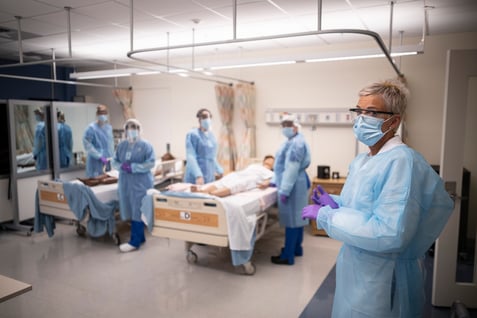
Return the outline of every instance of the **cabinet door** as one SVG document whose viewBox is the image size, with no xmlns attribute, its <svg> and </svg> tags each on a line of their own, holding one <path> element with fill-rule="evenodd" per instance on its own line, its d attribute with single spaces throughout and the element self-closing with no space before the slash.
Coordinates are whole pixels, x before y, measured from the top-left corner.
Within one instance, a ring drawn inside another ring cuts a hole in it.
<svg viewBox="0 0 477 318">
<path fill-rule="evenodd" d="M 331 179 L 327 180 L 315 179 L 313 180 L 313 184 L 312 189 L 314 189 L 317 185 L 321 185 L 326 192 L 330 194 L 332 194 L 339 195 L 341 191 L 344 184 L 345 180 L 344 178 L 341 178 L 337 180 Z M 315 220 L 311 220 L 310 223 L 311 234 L 321 236 L 327 236 L 326 232 L 324 230 L 318 229 L 317 230 L 317 225 Z"/>
</svg>

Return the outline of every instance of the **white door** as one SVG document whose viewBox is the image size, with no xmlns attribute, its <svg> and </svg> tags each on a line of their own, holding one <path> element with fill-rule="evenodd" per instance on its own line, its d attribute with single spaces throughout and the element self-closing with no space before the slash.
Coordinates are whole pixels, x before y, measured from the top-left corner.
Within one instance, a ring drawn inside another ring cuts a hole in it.
<svg viewBox="0 0 477 318">
<path fill-rule="evenodd" d="M 440 166 L 440 174 L 446 183 L 449 192 L 460 194 L 462 187 L 462 173 L 464 165 L 464 154 L 468 155 L 472 151 L 475 159 L 475 135 L 470 143 L 465 141 L 470 125 L 477 125 L 476 111 L 477 103 L 474 93 L 477 89 L 477 50 L 449 50 L 447 57 L 446 84 L 443 129 L 443 142 Z M 461 198 L 456 196 L 454 210 L 447 225 L 436 243 L 434 265 L 432 304 L 436 306 L 451 306 L 454 300 L 459 300 L 469 308 L 477 308 L 477 279 L 476 260 L 474 255 L 473 280 L 468 282 L 456 282 L 456 276 L 458 253 L 458 244 Z M 477 167 L 467 167 L 473 175 L 477 174 Z"/>
</svg>

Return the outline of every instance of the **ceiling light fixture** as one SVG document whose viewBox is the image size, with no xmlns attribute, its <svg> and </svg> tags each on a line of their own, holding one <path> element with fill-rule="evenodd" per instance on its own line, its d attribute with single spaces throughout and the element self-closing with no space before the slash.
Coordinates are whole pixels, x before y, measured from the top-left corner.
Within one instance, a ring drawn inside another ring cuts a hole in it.
<svg viewBox="0 0 477 318">
<path fill-rule="evenodd" d="M 326 55 L 318 56 L 311 58 L 304 59 L 304 61 L 308 63 L 317 62 L 340 61 L 361 59 L 380 58 L 385 57 L 384 53 L 374 50 L 362 50 L 360 51 L 349 52 L 343 53 L 334 53 Z M 396 48 L 396 51 L 390 53 L 390 57 L 395 57 L 415 55 L 422 54 L 423 50 L 421 45 L 414 46 L 402 47 Z"/>
<path fill-rule="evenodd" d="M 288 60 L 286 61 L 266 62 L 248 63 L 231 65 L 217 66 L 213 66 L 209 68 L 212 70 L 231 69 L 238 68 L 253 67 L 262 66 L 283 65 L 290 64 L 294 64 L 297 62 L 294 60 Z"/>
<path fill-rule="evenodd" d="M 120 69 L 115 69 L 94 71 L 76 72 L 70 73 L 70 78 L 80 80 L 88 79 L 111 78 L 122 77 L 134 75 L 143 75 L 160 74 L 160 70 L 151 70 L 136 68 L 124 68 Z"/>
</svg>

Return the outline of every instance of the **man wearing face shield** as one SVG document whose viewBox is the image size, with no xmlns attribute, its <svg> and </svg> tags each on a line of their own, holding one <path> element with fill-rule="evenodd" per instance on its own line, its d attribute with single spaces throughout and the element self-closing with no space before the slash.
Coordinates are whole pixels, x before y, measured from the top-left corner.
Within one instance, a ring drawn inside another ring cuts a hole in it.
<svg viewBox="0 0 477 318">
<path fill-rule="evenodd" d="M 186 169 L 184 178 L 184 182 L 194 184 L 198 184 L 200 185 L 214 181 L 217 174 L 219 178 L 223 173 L 223 169 L 217 161 L 217 141 L 211 129 L 211 120 L 212 116 L 209 110 L 203 108 L 198 111 L 196 116 L 199 121 L 199 128 L 195 128 L 188 132 L 186 138 Z"/>
<path fill-rule="evenodd" d="M 141 138 L 141 125 L 137 119 L 128 119 L 124 126 L 126 135 L 126 139 L 119 143 L 116 152 L 112 161 L 112 166 L 119 171 L 118 190 L 121 219 L 126 220 L 131 219 L 131 234 L 129 242 L 120 245 L 120 252 L 128 252 L 136 250 L 145 242 L 144 225 L 141 219 L 141 215 L 140 208 L 142 199 L 146 194 L 147 190 L 153 188 L 153 176 L 151 170 L 155 164 L 155 156 L 153 147 L 149 142 Z"/>
<path fill-rule="evenodd" d="M 315 204 L 306 207 L 302 213 L 302 217 L 316 220 L 318 228 L 323 228 L 330 237 L 343 242 L 336 264 L 336 287 L 332 312 L 332 317 L 421 317 L 424 303 L 424 283 L 425 269 L 423 263 L 424 255 L 442 231 L 453 209 L 453 203 L 439 176 L 419 153 L 404 144 L 396 133 L 407 105 L 408 90 L 400 80 L 386 80 L 369 85 L 360 91 L 357 106 L 349 110 L 357 114 L 353 128 L 356 138 L 369 147 L 369 152 L 360 154 L 350 163 L 349 172 L 340 196 L 330 195 L 319 188 L 320 195 L 315 191 L 312 199 Z"/>
<path fill-rule="evenodd" d="M 279 255 L 271 257 L 271 262 L 275 264 L 286 265 L 294 265 L 294 256 L 303 256 L 303 251 L 302 246 L 304 226 L 308 224 L 308 220 L 301 218 L 301 212 L 308 202 L 308 191 L 310 187 L 310 181 L 305 169 L 310 165 L 310 149 L 304 137 L 299 131 L 300 126 L 297 119 L 294 115 L 283 115 L 282 122 L 282 132 L 286 140 L 276 153 L 274 166 L 275 178 L 272 182 L 277 186 L 279 199 L 278 202 L 280 226 L 285 227 L 285 244 Z"/>
<path fill-rule="evenodd" d="M 86 177 L 93 178 L 101 175 L 110 170 L 109 159 L 113 156 L 114 150 L 114 145 L 112 127 L 108 121 L 108 108 L 104 105 L 99 105 L 96 112 L 97 120 L 88 125 L 83 136 L 83 145 L 87 153 L 86 166 Z"/>
</svg>

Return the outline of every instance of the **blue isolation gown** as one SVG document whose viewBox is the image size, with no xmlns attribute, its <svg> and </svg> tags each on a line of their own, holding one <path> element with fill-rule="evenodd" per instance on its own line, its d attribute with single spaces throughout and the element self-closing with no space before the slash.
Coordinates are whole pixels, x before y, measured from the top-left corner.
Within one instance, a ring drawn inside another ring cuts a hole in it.
<svg viewBox="0 0 477 318">
<path fill-rule="evenodd" d="M 35 161 L 35 165 L 37 170 L 43 170 L 47 169 L 47 157 L 46 142 L 45 121 L 39 121 L 36 126 L 35 131 L 34 141 L 33 154 Z"/>
<path fill-rule="evenodd" d="M 59 153 L 60 159 L 60 168 L 64 168 L 69 166 L 72 160 L 73 141 L 72 136 L 72 131 L 70 126 L 64 123 L 58 123 L 57 129 L 58 131 Z"/>
<path fill-rule="evenodd" d="M 223 174 L 223 169 L 216 160 L 217 152 L 217 142 L 213 132 L 205 132 L 198 128 L 194 128 L 186 135 L 186 169 L 184 178 L 184 182 L 195 184 L 197 178 L 202 176 L 204 180 L 204 183 L 209 183 L 215 181 L 215 174 Z"/>
<path fill-rule="evenodd" d="M 106 123 L 101 126 L 96 123 L 98 122 L 94 122 L 89 124 L 83 136 L 83 145 L 87 153 L 86 166 L 86 177 L 90 178 L 92 177 L 96 177 L 103 174 L 103 164 L 100 158 L 103 157 L 109 158 L 113 157 L 114 149 L 112 127 L 110 124 Z"/>
<path fill-rule="evenodd" d="M 130 220 L 141 222 L 141 213 L 140 209 L 142 200 L 146 194 L 147 190 L 153 188 L 153 176 L 151 170 L 155 164 L 155 155 L 154 150 L 151 144 L 144 140 L 140 139 L 131 143 L 126 140 L 122 141 L 118 146 L 112 162 L 113 167 L 119 171 L 118 187 L 118 191 L 121 220 Z M 126 162 L 131 163 L 132 173 L 127 173 L 121 169 L 121 165 Z"/>
<path fill-rule="evenodd" d="M 406 317 L 421 317 L 425 299 L 424 290 L 424 270 L 422 261 L 426 252 L 442 231 L 453 209 L 453 202 L 444 188 L 442 180 L 421 155 L 401 142 L 399 137 L 394 137 L 374 156 L 359 154 L 351 164 L 348 176 L 340 196 L 331 195 L 339 205 L 339 209 L 332 209 L 328 206 L 321 208 L 317 218 L 317 225 L 324 229 L 330 237 L 343 242 L 336 264 L 336 286 L 332 317 Z"/>
<path fill-rule="evenodd" d="M 279 220 L 281 225 L 290 228 L 302 227 L 308 224 L 308 220 L 301 217 L 301 211 L 308 203 L 310 183 L 309 179 L 305 170 L 310 164 L 310 151 L 309 147 L 301 133 L 297 134 L 283 143 L 277 152 L 275 158 L 274 173 L 275 171 L 275 181 L 278 191 L 278 197 L 283 194 L 287 195 L 289 200 L 284 204 L 278 198 L 279 214 Z"/>
</svg>

